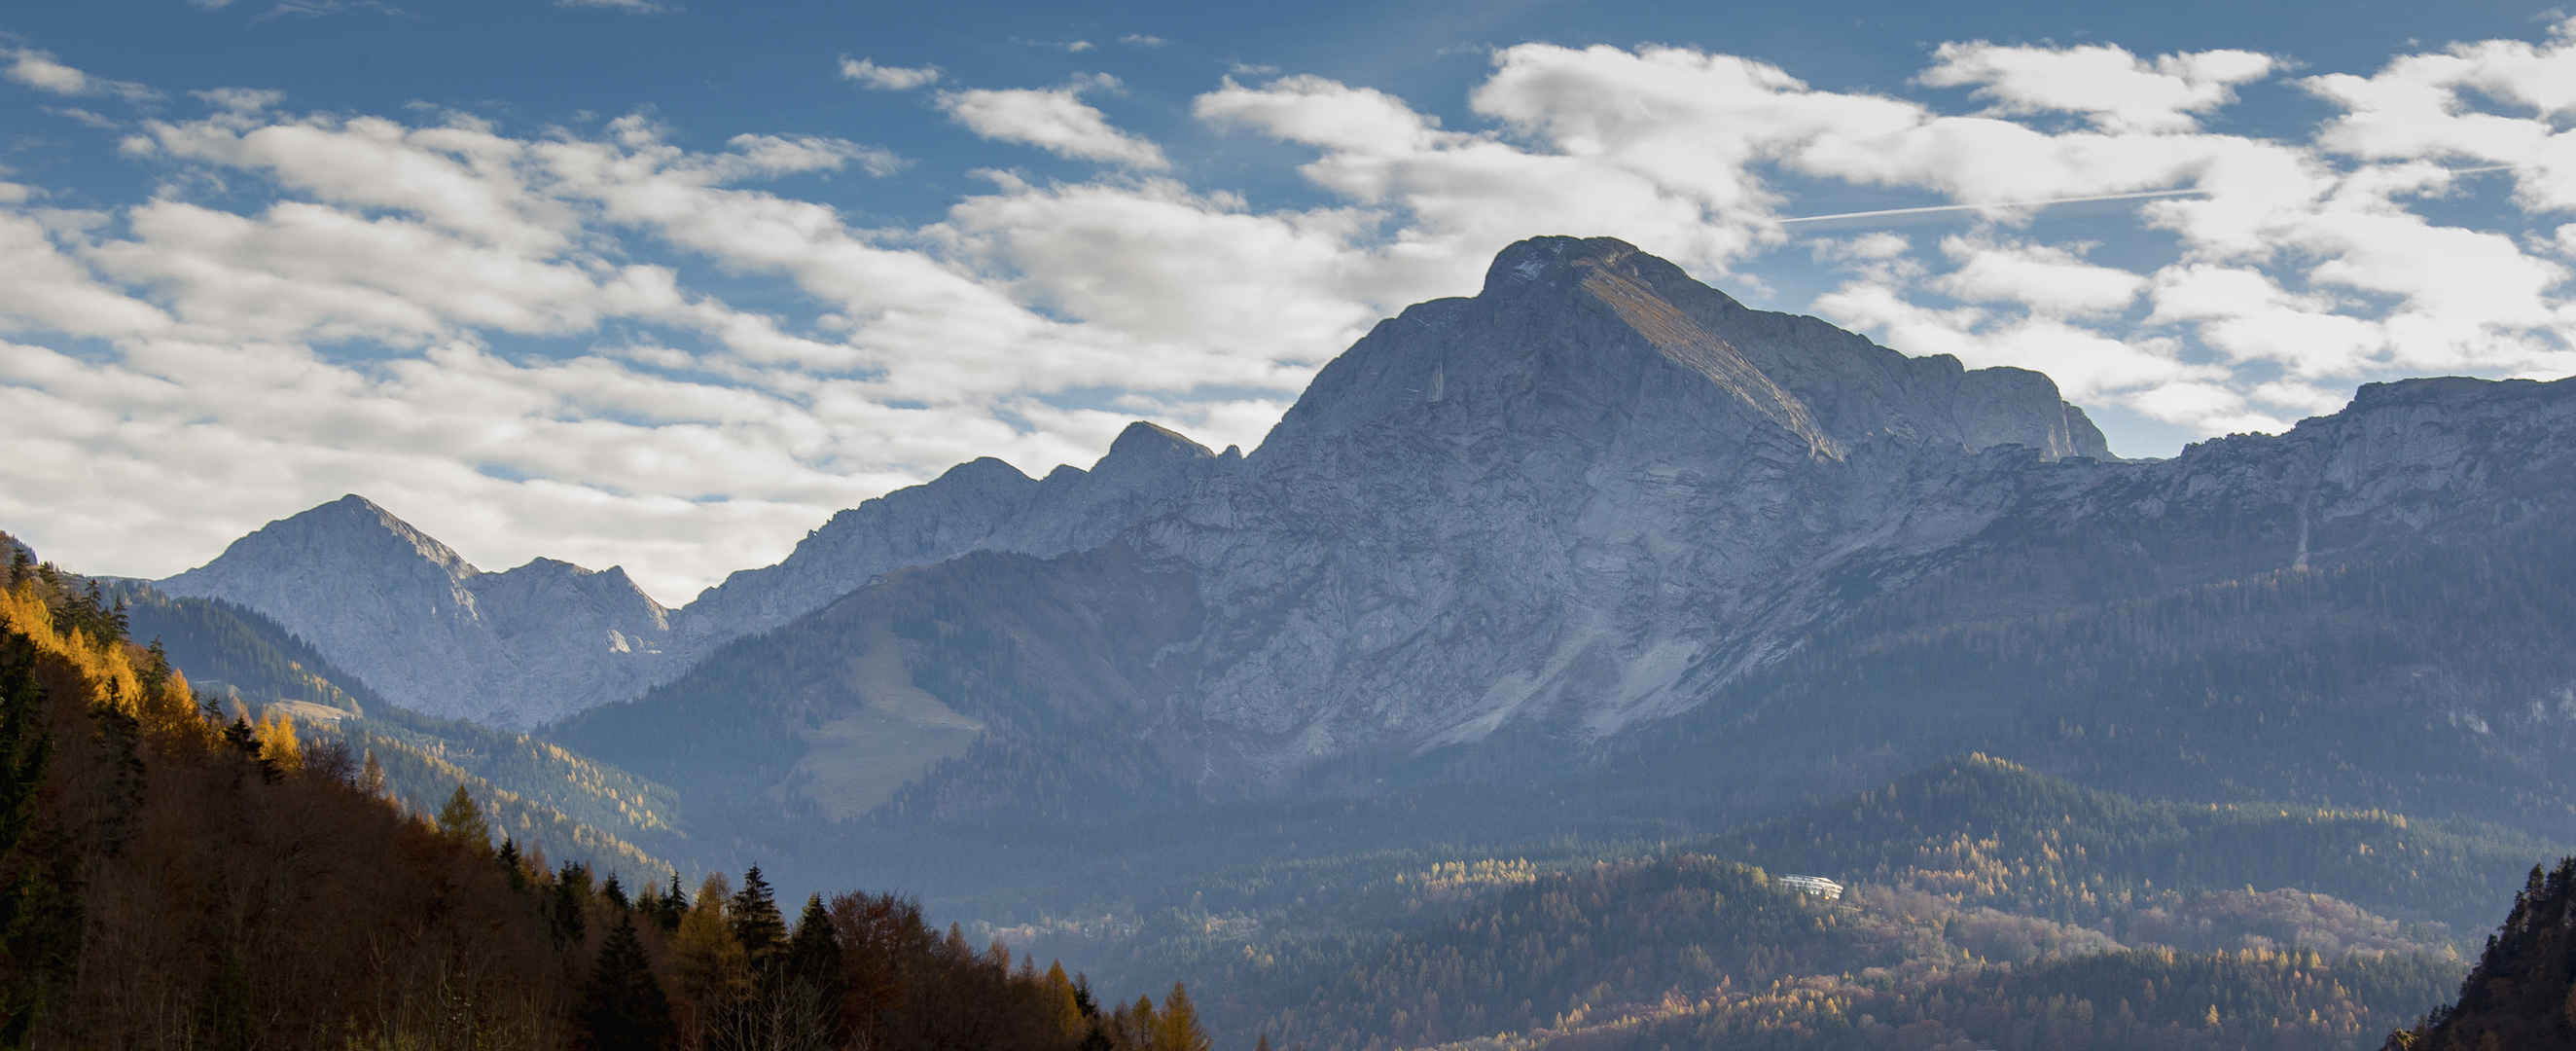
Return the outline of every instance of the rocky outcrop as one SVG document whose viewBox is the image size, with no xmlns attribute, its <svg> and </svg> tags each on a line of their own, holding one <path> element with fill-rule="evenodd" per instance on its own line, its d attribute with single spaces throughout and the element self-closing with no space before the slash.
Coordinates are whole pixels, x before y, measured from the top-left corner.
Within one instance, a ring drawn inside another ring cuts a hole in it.
<svg viewBox="0 0 2576 1051">
<path fill-rule="evenodd" d="M 392 702 L 429 714 L 521 729 L 642 690 L 650 682 L 668 634 L 668 611 L 639 590 L 619 568 L 599 572 L 544 558 L 502 573 L 483 573 L 447 547 L 362 497 L 351 495 L 263 527 L 235 542 L 213 562 L 159 582 L 157 588 L 173 596 L 223 599 L 262 613 L 307 641 Z"/>
<path fill-rule="evenodd" d="M 1062 465 L 1042 479 L 1032 479 L 1000 460 L 985 457 L 957 466 L 929 483 L 896 491 L 841 512 L 803 539 L 786 559 L 773 566 L 736 572 L 683 608 L 677 620 L 683 652 L 694 656 L 725 640 L 765 631 L 825 605 L 891 570 L 934 563 L 977 550 L 1054 555 L 1098 546 L 1149 510 L 1241 462 L 1241 455 L 1230 448 L 1223 456 L 1160 426 L 1138 421 L 1122 432 L 1090 471 Z"/>
</svg>

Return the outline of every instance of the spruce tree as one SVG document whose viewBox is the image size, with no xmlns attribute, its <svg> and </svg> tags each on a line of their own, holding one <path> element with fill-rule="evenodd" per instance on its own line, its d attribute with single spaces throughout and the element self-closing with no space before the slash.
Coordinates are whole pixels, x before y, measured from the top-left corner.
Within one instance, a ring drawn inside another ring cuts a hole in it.
<svg viewBox="0 0 2576 1051">
<path fill-rule="evenodd" d="M 840 984 L 842 960 L 836 932 L 818 894 L 810 895 L 784 952 L 783 965 L 787 977 L 790 981 L 807 983 L 818 991 L 832 990 Z"/>
<path fill-rule="evenodd" d="M 775 904 L 772 889 L 763 876 L 759 867 L 755 864 L 746 871 L 742 888 L 733 896 L 728 915 L 735 938 L 743 947 L 755 973 L 766 973 L 785 936 L 784 922 Z"/>
<path fill-rule="evenodd" d="M 138 680 L 147 691 L 158 692 L 169 680 L 173 670 L 162 640 L 156 636 L 151 642 L 147 650 L 147 662 L 138 675 Z"/>
<path fill-rule="evenodd" d="M 588 869 L 567 861 L 557 875 L 553 905 L 553 931 L 559 942 L 577 945 L 586 937 L 586 907 L 590 892 L 590 879 Z"/>
<path fill-rule="evenodd" d="M 600 888 L 601 897 L 621 912 L 630 910 L 631 904 L 616 874 L 611 872 Z"/>
<path fill-rule="evenodd" d="M 668 886 L 660 901 L 660 906 L 656 919 L 665 932 L 673 932 L 677 930 L 682 918 L 690 908 L 690 902 L 682 888 L 675 867 Z"/>
<path fill-rule="evenodd" d="M 600 1051 L 660 1051 L 673 1045 L 676 1035 L 668 998 L 655 976 L 629 916 L 622 916 L 604 944 L 585 989 L 581 1020 L 588 1047 Z"/>
<path fill-rule="evenodd" d="M 523 859 L 512 837 L 505 835 L 504 841 L 496 856 L 499 863 L 510 886 L 515 890 L 526 890 L 527 882 Z"/>
</svg>

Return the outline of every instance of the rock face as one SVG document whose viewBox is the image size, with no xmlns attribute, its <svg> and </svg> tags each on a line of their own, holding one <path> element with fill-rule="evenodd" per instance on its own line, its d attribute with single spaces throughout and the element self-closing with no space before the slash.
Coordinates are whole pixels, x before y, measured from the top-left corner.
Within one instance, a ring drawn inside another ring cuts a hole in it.
<svg viewBox="0 0 2576 1051">
<path fill-rule="evenodd" d="M 694 656 L 723 641 L 765 631 L 819 608 L 891 570 L 940 562 L 978 549 L 1051 556 L 1098 546 L 1148 510 L 1241 463 L 1234 449 L 1220 456 L 1180 435 L 1149 423 L 1130 424 L 1090 472 L 1064 465 L 1041 479 L 1031 479 L 1001 460 L 982 458 L 957 466 L 929 483 L 896 491 L 841 512 L 811 533 L 779 565 L 736 572 L 686 606 L 675 620 L 685 652 Z"/>
<path fill-rule="evenodd" d="M 263 613 L 307 640 L 392 701 L 417 711 L 512 729 L 530 728 L 640 692 L 683 671 L 717 644 L 770 629 L 818 608 L 885 572 L 983 550 L 1054 554 L 1095 546 L 1157 504 L 1242 461 L 1238 453 L 1219 455 L 1157 426 L 1131 425 L 1090 472 L 1066 466 L 1035 480 L 998 460 L 982 459 L 841 513 L 808 536 L 780 565 L 736 573 L 680 612 L 666 609 L 641 592 L 620 568 L 594 571 L 543 557 L 504 573 L 482 573 L 449 548 L 354 494 L 269 525 L 238 541 L 215 561 L 157 584 L 172 595 L 221 598 Z"/>
<path fill-rule="evenodd" d="M 1638 720 L 1679 711 L 1734 667 L 1782 649 L 1833 606 L 1821 597 L 1827 577 L 1854 553 L 1914 553 L 1957 542 L 1993 518 L 2007 489 L 1953 484 L 1975 453 L 2012 444 L 2014 464 L 2108 455 L 2100 433 L 2040 375 L 2017 369 L 1966 370 L 1950 357 L 1909 358 L 1817 320 L 1751 310 L 1615 239 L 1540 238 L 1498 256 L 1478 297 L 1421 304 L 1384 323 L 1325 369 L 1238 476 L 1138 531 L 1143 548 L 1193 567 L 1215 622 L 1192 648 L 1205 673 L 1179 705 L 1202 767 L 1272 781 L 1322 757 L 1472 742 L 1511 722 L 1564 722 L 1575 736 L 1602 737 Z"/>
<path fill-rule="evenodd" d="M 795 726 L 846 725 L 883 695 L 925 693 L 986 727 L 990 746 L 1019 758 L 1078 739 L 1093 757 L 1146 741 L 1161 767 L 1211 795 L 1279 786 L 1322 763 L 1475 743 L 1509 725 L 1587 742 L 1689 707 L 1738 670 L 1793 647 L 1802 631 L 1844 606 L 1831 577 L 1855 556 L 1917 555 L 1961 542 L 2010 506 L 2017 486 L 1985 479 L 2106 452 L 2100 433 L 2038 373 L 1907 357 L 1815 320 L 1754 311 L 1619 241 L 1545 238 L 1516 245 L 1497 259 L 1479 296 L 1420 304 L 1381 325 L 1324 370 L 1255 454 L 1234 469 L 1211 472 L 1100 550 L 1050 561 L 937 565 L 856 594 L 761 641 L 758 660 L 720 657 L 636 703 L 593 712 L 567 727 L 569 739 L 662 778 L 692 780 L 638 728 L 722 708 Z M 1041 657 L 1009 610 L 1027 603 L 1062 610 L 1065 623 L 1122 623 L 1086 661 L 1115 674 L 1041 674 L 1035 665 L 1070 666 L 1064 654 Z M 803 684 L 793 705 L 741 700 L 738 678 L 764 668 Z M 1119 603 L 1147 595 L 1188 617 L 1153 617 Z M 860 633 L 879 671 L 861 677 L 848 669 Z M 811 780 L 725 787 L 728 791 L 796 792 Z M 931 605 L 947 611 L 937 624 L 905 619 L 901 611 Z M 1122 566 L 1138 576 L 1121 587 L 1097 583 Z M 1171 580 L 1188 581 L 1189 602 L 1170 598 Z M 849 801 L 813 796 L 830 813 Z"/>
<path fill-rule="evenodd" d="M 479 571 L 450 549 L 362 497 L 352 495 L 268 525 L 237 541 L 214 561 L 156 584 L 173 596 L 220 598 L 260 612 L 305 639 L 393 702 L 430 714 L 521 729 L 646 687 L 668 633 L 668 611 L 640 591 L 621 569 L 594 571 L 543 558 L 500 574 Z"/>
</svg>

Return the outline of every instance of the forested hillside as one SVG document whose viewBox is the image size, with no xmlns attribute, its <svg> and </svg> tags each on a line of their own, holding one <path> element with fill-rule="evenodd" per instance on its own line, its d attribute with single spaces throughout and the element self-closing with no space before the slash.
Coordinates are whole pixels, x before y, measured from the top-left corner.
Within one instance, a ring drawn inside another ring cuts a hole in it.
<svg viewBox="0 0 2576 1051">
<path fill-rule="evenodd" d="M 2545 841 L 2496 827 L 2423 822 L 2385 811 L 2348 811 L 2287 804 L 2145 802 L 2038 774 L 2006 760 L 1975 754 L 1715 840 L 1702 848 L 1778 869 L 1824 872 L 1875 883 L 1901 882 L 1958 896 L 1961 901 L 2088 925 L 2112 923 L 2111 934 L 2189 946 L 2180 931 L 2156 928 L 2159 918 L 2234 891 L 2251 907 L 2283 887 L 2320 895 L 2384 916 L 2448 926 L 2430 940 L 2469 937 L 2485 923 L 2480 903 L 2509 891 L 2529 858 L 2554 848 Z M 2278 943 L 2315 947 L 2324 930 L 2273 932 Z M 2121 916 L 2145 926 L 2135 932 L 2117 925 Z"/>
<path fill-rule="evenodd" d="M 2456 960 L 2418 947 L 2327 952 L 2287 945 L 2198 952 L 2126 945 L 2094 929 L 1980 907 L 1913 890 L 1863 884 L 1837 902 L 1807 897 L 1753 867 L 1692 854 L 1549 873 L 1476 866 L 1425 874 L 1469 892 L 1466 905 L 1433 911 L 1381 939 L 1360 936 L 1298 941 L 1203 960 L 1202 1007 L 1225 1029 L 1258 1029 L 1282 1046 L 1394 1048 L 1486 1038 L 1483 1046 L 1655 1046 L 1836 1048 L 1980 1046 L 2026 1048 L 2197 1047 L 2349 1048 L 2422 1010 L 2460 972 Z"/>
<path fill-rule="evenodd" d="M 363 763 L 372 762 L 386 794 L 414 812 L 431 813 L 461 784 L 482 802 L 495 829 L 565 860 L 578 860 L 623 873 L 631 880 L 660 880 L 678 865 L 704 867 L 716 864 L 689 843 L 678 799 L 672 790 L 528 735 L 420 715 L 385 701 L 370 685 L 336 667 L 309 644 L 260 614 L 219 600 L 171 597 L 137 581 L 103 581 L 99 600 L 126 619 L 128 635 L 157 647 L 170 663 L 190 670 L 192 686 L 203 700 L 258 720 L 286 720 L 306 744 L 339 742 Z M 85 590 L 88 580 L 56 571 L 67 586 Z"/>
<path fill-rule="evenodd" d="M 2434 1010 L 2417 1026 L 2393 1033 L 2385 1045 L 2387 1051 L 2485 1051 L 2503 1049 L 2576 1047 L 2576 858 L 2566 858 L 2550 869 L 2534 866 L 2500 930 L 2490 936 L 2484 955 L 2461 985 L 2457 1001 Z"/>
<path fill-rule="evenodd" d="M 637 893 L 579 863 L 548 869 L 494 832 L 470 793 L 455 791 L 434 824 L 391 806 L 345 747 L 302 742 L 286 721 L 252 722 L 208 706 L 161 653 L 130 642 L 124 610 L 21 558 L 0 594 L 0 1047 L 726 1048 L 845 1045 L 980 1048 L 1204 1048 L 1186 991 L 1102 1008 L 1081 980 L 933 930 L 906 899 L 858 894 L 809 898 L 790 924 L 756 867 L 736 891 L 719 875 L 688 895 L 676 881 Z"/>
</svg>

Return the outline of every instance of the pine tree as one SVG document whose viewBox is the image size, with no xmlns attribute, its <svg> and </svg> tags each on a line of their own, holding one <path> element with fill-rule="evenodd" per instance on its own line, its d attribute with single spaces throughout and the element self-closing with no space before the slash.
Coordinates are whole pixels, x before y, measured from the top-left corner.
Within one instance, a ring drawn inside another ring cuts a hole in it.
<svg viewBox="0 0 2576 1051">
<path fill-rule="evenodd" d="M 505 835 L 504 841 L 496 856 L 512 889 L 523 890 L 527 888 L 527 881 L 523 858 L 515 843 L 514 839 Z"/>
<path fill-rule="evenodd" d="M 586 867 L 567 861 L 556 876 L 553 906 L 553 931 L 559 942 L 578 945 L 586 938 L 586 909 L 590 891 L 590 874 Z"/>
<path fill-rule="evenodd" d="M 681 886 L 676 868 L 674 867 L 667 890 L 660 899 L 660 907 L 657 913 L 657 921 L 666 932 L 676 931 L 682 918 L 689 909 L 690 903 Z"/>
<path fill-rule="evenodd" d="M 600 888 L 601 897 L 621 913 L 630 910 L 631 904 L 616 874 L 611 872 Z"/>
<path fill-rule="evenodd" d="M 10 567 L 9 588 L 14 591 L 25 585 L 33 576 L 34 560 L 27 548 L 16 545 L 13 541 Z"/>
<path fill-rule="evenodd" d="M 818 990 L 828 990 L 839 986 L 842 967 L 841 951 L 835 931 L 819 895 L 811 895 L 786 946 L 782 963 L 788 980 L 806 982 Z"/>
<path fill-rule="evenodd" d="M 602 1051 L 660 1051 L 673 1045 L 676 1035 L 667 996 L 653 973 L 630 916 L 622 916 L 602 947 L 585 990 L 581 1021 L 588 1047 Z"/>
<path fill-rule="evenodd" d="M 138 681 L 149 692 L 157 693 L 166 685 L 171 677 L 173 669 L 162 641 L 157 635 L 148 646 L 146 665 L 138 672 Z"/>
<path fill-rule="evenodd" d="M 369 748 L 365 753 L 358 788 L 369 798 L 382 798 L 386 790 L 386 774 L 377 758 Z"/>
<path fill-rule="evenodd" d="M 488 850 L 490 830 L 488 822 L 464 785 L 459 783 L 436 818 L 441 836 L 461 845 L 476 850 Z"/>
<path fill-rule="evenodd" d="M 742 888 L 734 896 L 728 911 L 731 928 L 756 973 L 766 973 L 785 936 L 784 922 L 775 904 L 772 889 L 763 876 L 759 867 L 755 865 L 747 870 Z"/>
</svg>

